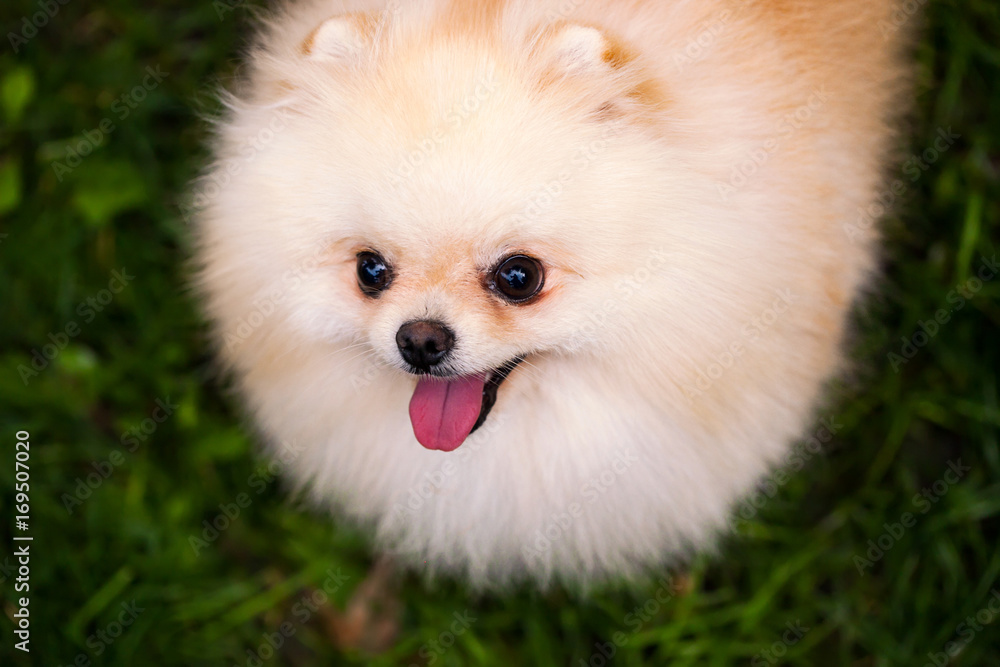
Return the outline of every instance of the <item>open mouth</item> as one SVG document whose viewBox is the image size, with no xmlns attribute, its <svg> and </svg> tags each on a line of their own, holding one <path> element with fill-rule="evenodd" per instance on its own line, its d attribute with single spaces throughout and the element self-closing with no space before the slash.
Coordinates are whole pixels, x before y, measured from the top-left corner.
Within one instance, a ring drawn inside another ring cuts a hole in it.
<svg viewBox="0 0 1000 667">
<path fill-rule="evenodd" d="M 432 450 L 453 451 L 461 445 L 467 437 L 484 423 L 496 401 L 498 388 L 523 358 L 517 357 L 486 373 L 466 376 L 445 377 L 421 376 L 409 405 L 409 413 L 415 436 L 422 446 Z"/>
</svg>

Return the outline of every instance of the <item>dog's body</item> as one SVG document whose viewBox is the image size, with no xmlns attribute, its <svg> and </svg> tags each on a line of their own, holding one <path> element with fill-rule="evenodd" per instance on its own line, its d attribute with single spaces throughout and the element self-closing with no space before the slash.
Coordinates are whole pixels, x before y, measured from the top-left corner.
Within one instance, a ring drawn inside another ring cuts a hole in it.
<svg viewBox="0 0 1000 667">
<path fill-rule="evenodd" d="M 232 366 L 260 426 L 272 442 L 288 444 L 285 469 L 319 501 L 374 529 L 380 545 L 424 569 L 454 573 L 483 586 L 523 577 L 583 581 L 635 574 L 712 541 L 735 502 L 781 459 L 812 418 L 824 382 L 841 367 L 845 316 L 873 268 L 874 229 L 857 221 L 877 192 L 891 137 L 888 129 L 903 76 L 895 36 L 877 28 L 891 9 L 885 0 L 643 1 L 434 0 L 395 4 L 326 0 L 293 4 L 272 22 L 251 54 L 251 73 L 220 130 L 216 160 L 199 193 L 201 281 L 226 361 Z M 523 255 L 531 267 L 545 272 L 538 294 L 518 303 L 497 292 L 498 265 Z M 437 336 L 443 361 L 412 360 L 402 326 L 427 322 Z M 493 410 L 465 400 L 522 360 L 497 390 Z M 438 384 L 412 373 L 422 370 L 449 377 Z M 467 434 L 477 414 L 486 421 L 456 450 Z"/>
</svg>

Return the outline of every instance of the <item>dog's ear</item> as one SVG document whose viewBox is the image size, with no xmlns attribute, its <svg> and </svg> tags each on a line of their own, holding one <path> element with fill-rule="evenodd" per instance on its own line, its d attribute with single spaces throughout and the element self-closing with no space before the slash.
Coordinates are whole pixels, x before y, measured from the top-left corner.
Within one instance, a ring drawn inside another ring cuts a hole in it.
<svg viewBox="0 0 1000 667">
<path fill-rule="evenodd" d="M 535 44 L 535 56 L 541 69 L 540 84 L 544 88 L 565 90 L 576 104 L 586 107 L 591 114 L 600 119 L 631 117 L 635 119 L 642 117 L 665 99 L 654 81 L 637 64 L 635 58 L 619 40 L 596 27 L 568 22 L 543 28 Z"/>
<path fill-rule="evenodd" d="M 570 23 L 559 26 L 549 38 L 547 46 L 552 65 L 565 73 L 578 74 L 599 74 L 610 70 L 613 50 L 607 37 L 597 28 Z"/>
<path fill-rule="evenodd" d="M 311 60 L 350 64 L 360 62 L 372 47 L 382 17 L 381 13 L 353 13 L 328 19 L 318 26 L 303 42 L 302 50 L 306 57 Z"/>
</svg>

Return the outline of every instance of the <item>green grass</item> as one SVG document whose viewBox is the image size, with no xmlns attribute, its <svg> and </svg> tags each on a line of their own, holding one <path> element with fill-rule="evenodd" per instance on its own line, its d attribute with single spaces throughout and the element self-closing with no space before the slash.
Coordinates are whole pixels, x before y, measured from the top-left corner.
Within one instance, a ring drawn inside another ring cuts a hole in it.
<svg viewBox="0 0 1000 667">
<path fill-rule="evenodd" d="M 185 223 L 178 211 L 182 193 L 204 158 L 205 127 L 193 109 L 213 110 L 212 87 L 234 72 L 251 13 L 219 2 L 67 2 L 15 56 L 6 38 L 0 50 L 0 356 L 0 517 L 0 560 L 9 558 L 13 536 L 14 432 L 31 432 L 31 663 L 123 665 L 239 665 L 286 621 L 295 632 L 268 665 L 424 665 L 604 664 L 594 645 L 620 639 L 615 664 L 923 666 L 959 636 L 962 620 L 984 608 L 1000 583 L 1000 408 L 996 372 L 1000 365 L 1000 279 L 962 296 L 957 291 L 1000 246 L 1000 14 L 990 0 L 930 1 L 917 56 L 920 66 L 915 117 L 905 137 L 913 154 L 931 146 L 940 127 L 962 136 L 914 182 L 898 167 L 907 191 L 888 222 L 883 281 L 858 318 L 854 345 L 861 369 L 822 413 L 839 424 L 835 437 L 723 546 L 720 557 L 695 560 L 682 590 L 662 604 L 652 602 L 657 583 L 636 591 L 608 590 L 582 601 L 559 591 L 476 598 L 452 583 L 429 587 L 414 577 L 402 582 L 400 641 L 377 657 L 339 654 L 325 628 L 327 607 L 341 608 L 370 568 L 372 556 L 362 536 L 288 502 L 279 482 L 251 483 L 260 466 L 251 430 L 211 369 L 204 324 L 184 287 Z M 1000 617 L 976 632 L 950 664 L 967 667 L 999 664 Z M 961 297 L 964 306 L 905 365 L 890 356 L 930 318 Z M 243 492 L 252 501 L 218 538 L 195 555 L 188 538 Z M 0 653 L 4 665 L 25 657 L 12 649 L 15 574 L 6 570 L 0 619 Z M 114 124 L 79 168 L 58 174 L 52 165 L 106 118 Z M 63 498 L 119 450 L 111 476 L 68 513 Z M 18 370 L 59 333 L 66 333 L 66 347 L 25 384 Z M 117 101 L 158 65 L 167 74 L 125 118 Z M 144 609 L 112 645 L 88 637 L 109 627 L 131 600 Z M 39 11 L 37 0 L 3 0 L 4 33 L 21 31 L 21 17 Z M 969 468 L 934 501 L 912 501 L 959 460 Z M 314 614 L 300 603 L 321 589 L 329 569 L 348 578 Z M 459 611 L 477 618 L 443 654 L 433 648 Z M 133 431 L 166 399 L 177 407 L 141 441 Z M 780 641 L 790 622 L 810 629 L 772 661 L 762 653 Z M 105 306 L 98 301 L 116 269 L 134 276 Z M 860 572 L 856 560 L 880 537 L 893 546 Z M 915 523 L 897 539 L 882 535 L 907 512 Z M 642 621 L 629 614 L 646 603 L 650 612 Z"/>
</svg>

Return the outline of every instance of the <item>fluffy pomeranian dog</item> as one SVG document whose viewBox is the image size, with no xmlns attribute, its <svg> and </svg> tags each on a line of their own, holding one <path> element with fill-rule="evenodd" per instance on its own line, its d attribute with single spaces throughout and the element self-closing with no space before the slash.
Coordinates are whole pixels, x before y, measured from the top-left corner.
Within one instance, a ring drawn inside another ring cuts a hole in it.
<svg viewBox="0 0 1000 667">
<path fill-rule="evenodd" d="M 517 580 L 579 584 L 634 577 L 712 545 L 736 503 L 785 458 L 815 418 L 824 383 L 843 368 L 842 344 L 849 308 L 873 272 L 875 232 L 865 211 L 874 203 L 893 142 L 891 129 L 905 79 L 888 0 L 419 0 L 396 2 L 312 0 L 290 3 L 267 21 L 249 55 L 247 71 L 218 126 L 215 160 L 196 190 L 199 282 L 224 358 L 285 474 L 318 503 L 371 530 L 378 547 L 413 567 L 490 587 Z"/>
</svg>

